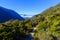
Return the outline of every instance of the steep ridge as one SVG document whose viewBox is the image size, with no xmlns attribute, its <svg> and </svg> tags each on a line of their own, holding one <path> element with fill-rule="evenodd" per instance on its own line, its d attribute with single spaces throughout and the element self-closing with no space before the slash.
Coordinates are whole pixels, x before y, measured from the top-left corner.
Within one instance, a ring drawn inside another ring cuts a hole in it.
<svg viewBox="0 0 60 40">
<path fill-rule="evenodd" d="M 1 7 L 0 8 L 0 23 L 3 22 L 10 20 L 17 20 L 15 19 L 20 20 L 24 20 L 24 18 L 22 18 L 19 14 L 12 10 Z"/>
<path fill-rule="evenodd" d="M 34 16 L 34 19 L 33 17 L 32 22 L 35 26 L 38 25 L 37 27 L 38 27 L 36 31 L 37 31 L 34 36 L 35 39 L 34 40 L 37 38 L 39 39 L 37 40 L 60 40 L 60 3 L 58 4 L 57 5 L 45 10 L 45 11 L 40 14 Z"/>
</svg>

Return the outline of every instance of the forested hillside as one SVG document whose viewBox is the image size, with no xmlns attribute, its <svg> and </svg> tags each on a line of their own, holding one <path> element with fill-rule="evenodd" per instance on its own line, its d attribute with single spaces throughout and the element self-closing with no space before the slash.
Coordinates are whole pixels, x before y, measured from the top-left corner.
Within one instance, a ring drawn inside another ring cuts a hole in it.
<svg viewBox="0 0 60 40">
<path fill-rule="evenodd" d="M 33 30 L 34 27 L 36 27 L 36 29 L 34 33 L 34 35 L 33 35 L 31 40 L 60 40 L 60 4 L 59 4 L 55 6 L 48 9 L 47 9 L 40 14 L 34 16 L 30 19 L 22 20 L 12 20 L 2 23 L 0 23 L 0 40 L 28 40 L 26 39 L 24 38 L 28 38 L 30 34 Z M 29 40 L 31 39 L 27 39 Z"/>
<path fill-rule="evenodd" d="M 37 27 L 34 37 L 35 39 L 34 40 L 37 38 L 39 40 L 60 40 L 60 4 L 57 5 L 46 10 L 40 14 L 36 15 L 33 19 L 35 23 L 36 21 L 35 25 L 36 24 L 38 25 L 35 27 Z"/>
<path fill-rule="evenodd" d="M 9 21 L 8 21 L 4 23 L 0 24 L 0 40 L 22 40 L 24 38 L 28 37 L 33 28 L 31 25 L 31 22 L 29 22 L 30 20 L 23 21 L 15 20 L 16 21 L 11 20 Z"/>
</svg>

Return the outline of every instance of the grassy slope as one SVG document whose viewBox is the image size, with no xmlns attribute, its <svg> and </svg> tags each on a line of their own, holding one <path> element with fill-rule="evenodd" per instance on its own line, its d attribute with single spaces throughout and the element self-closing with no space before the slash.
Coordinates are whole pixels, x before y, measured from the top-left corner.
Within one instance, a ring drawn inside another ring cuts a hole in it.
<svg viewBox="0 0 60 40">
<path fill-rule="evenodd" d="M 37 25 L 37 30 L 35 31 L 37 31 L 34 36 L 35 39 L 34 40 L 37 38 L 40 40 L 46 40 L 44 39 L 49 40 L 58 40 L 59 39 L 60 40 L 59 37 L 60 39 L 60 4 L 59 4 L 55 6 L 50 8 L 43 12 L 41 13 L 43 14 L 36 15 L 33 20 L 38 26 Z"/>
</svg>

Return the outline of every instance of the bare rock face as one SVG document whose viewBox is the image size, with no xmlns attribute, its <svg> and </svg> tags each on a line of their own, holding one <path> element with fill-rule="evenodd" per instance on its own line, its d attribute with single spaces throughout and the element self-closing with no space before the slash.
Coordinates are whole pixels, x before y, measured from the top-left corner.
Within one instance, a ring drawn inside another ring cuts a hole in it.
<svg viewBox="0 0 60 40">
<path fill-rule="evenodd" d="M 24 20 L 24 18 L 22 18 L 19 14 L 12 10 L 1 7 L 0 8 L 0 23 L 10 20 Z"/>
</svg>

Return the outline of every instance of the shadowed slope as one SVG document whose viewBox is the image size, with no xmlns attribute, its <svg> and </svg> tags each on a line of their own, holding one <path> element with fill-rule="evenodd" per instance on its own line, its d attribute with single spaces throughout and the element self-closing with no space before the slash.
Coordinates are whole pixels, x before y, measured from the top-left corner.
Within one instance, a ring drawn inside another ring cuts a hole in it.
<svg viewBox="0 0 60 40">
<path fill-rule="evenodd" d="M 7 21 L 13 19 L 11 20 L 16 20 L 16 19 L 20 20 L 24 20 L 24 18 L 22 18 L 19 14 L 12 10 L 1 7 L 0 8 L 0 23 L 3 22 Z"/>
</svg>

